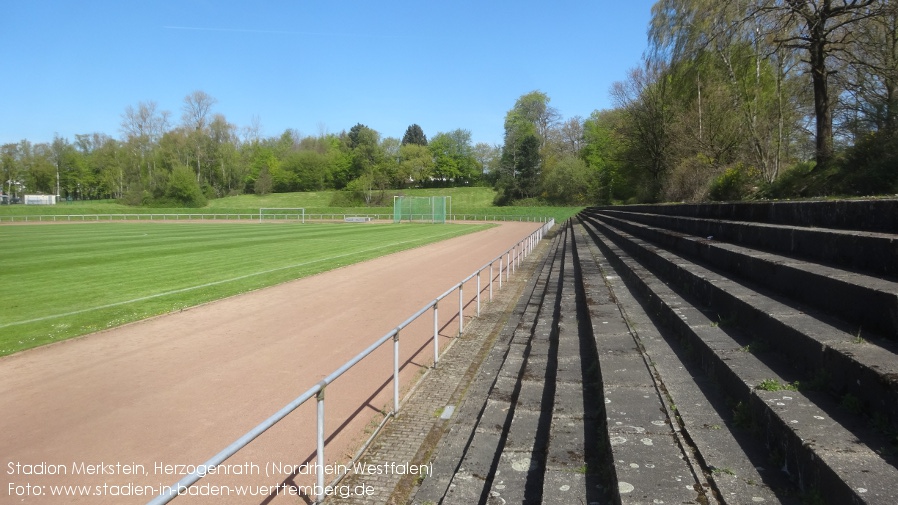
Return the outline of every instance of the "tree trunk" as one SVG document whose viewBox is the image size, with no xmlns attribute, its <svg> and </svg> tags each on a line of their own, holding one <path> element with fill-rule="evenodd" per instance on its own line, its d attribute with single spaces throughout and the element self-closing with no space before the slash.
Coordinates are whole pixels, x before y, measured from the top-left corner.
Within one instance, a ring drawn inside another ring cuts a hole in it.
<svg viewBox="0 0 898 505">
<path fill-rule="evenodd" d="M 828 79 L 828 71 L 826 67 L 826 40 L 822 22 L 809 27 L 812 34 L 809 48 L 815 107 L 816 133 L 816 170 L 827 168 L 833 157 L 833 128 L 832 105 L 829 98 Z"/>
</svg>

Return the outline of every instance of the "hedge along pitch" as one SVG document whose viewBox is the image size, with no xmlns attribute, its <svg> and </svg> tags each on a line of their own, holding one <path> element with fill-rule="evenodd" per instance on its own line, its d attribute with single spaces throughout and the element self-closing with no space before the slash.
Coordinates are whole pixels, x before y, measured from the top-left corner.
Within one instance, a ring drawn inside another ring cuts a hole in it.
<svg viewBox="0 0 898 505">
<path fill-rule="evenodd" d="M 252 224 L 159 224 L 103 223 L 68 226 L 8 226 L 0 228 L 0 308 L 0 356 L 252 290 L 484 229 L 489 225 L 436 227 L 424 225 L 380 225 L 360 227 L 335 224 L 281 224 L 276 226 Z"/>
</svg>

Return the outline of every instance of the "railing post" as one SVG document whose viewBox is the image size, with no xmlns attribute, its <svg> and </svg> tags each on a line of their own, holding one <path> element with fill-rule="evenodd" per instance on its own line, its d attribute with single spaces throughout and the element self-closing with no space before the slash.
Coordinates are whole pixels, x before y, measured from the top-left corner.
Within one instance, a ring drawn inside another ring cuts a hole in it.
<svg viewBox="0 0 898 505">
<path fill-rule="evenodd" d="M 433 324 L 434 334 L 433 332 L 434 340 L 434 369 L 437 366 L 439 358 L 439 341 L 438 318 L 438 302 L 435 302 L 433 309 Z"/>
<path fill-rule="evenodd" d="M 476 313 L 479 318 L 481 310 L 481 287 L 480 270 L 477 273 L 477 293 L 476 297 L 477 309 Z"/>
<path fill-rule="evenodd" d="M 316 395 L 317 405 L 317 460 L 318 464 L 317 473 L 317 502 L 319 503 L 323 501 L 325 497 L 324 489 L 325 479 L 325 473 L 324 471 L 326 463 L 324 457 L 325 434 L 324 421 L 324 404 L 325 390 L 323 386 Z"/>
<path fill-rule="evenodd" d="M 510 263 L 511 255 L 510 250 L 506 255 L 506 282 L 509 281 L 510 277 Z"/>
<path fill-rule="evenodd" d="M 394 415 L 398 414 L 399 408 L 399 366 L 399 333 L 398 331 L 393 335 L 394 361 L 394 375 L 393 379 L 394 407 Z"/>
<path fill-rule="evenodd" d="M 498 274 L 499 282 L 499 288 L 501 291 L 502 287 L 502 279 L 503 261 L 501 256 L 500 255 L 499 264 L 499 276 Z"/>
<path fill-rule="evenodd" d="M 492 302 L 493 300 L 493 263 L 491 262 L 489 266 L 490 270 L 489 275 L 489 301 Z"/>
<path fill-rule="evenodd" d="M 459 284 L 459 336 L 462 335 L 464 322 L 463 317 L 463 284 Z"/>
<path fill-rule="evenodd" d="M 517 267 L 518 259 L 518 244 L 516 244 L 512 249 L 512 272 L 510 273 L 515 273 Z"/>
</svg>

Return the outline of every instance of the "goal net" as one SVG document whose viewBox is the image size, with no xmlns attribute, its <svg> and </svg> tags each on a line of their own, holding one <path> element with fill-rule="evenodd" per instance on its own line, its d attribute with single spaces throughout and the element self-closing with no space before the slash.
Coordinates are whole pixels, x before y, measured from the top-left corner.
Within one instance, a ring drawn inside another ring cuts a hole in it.
<svg viewBox="0 0 898 505">
<path fill-rule="evenodd" d="M 399 223 L 403 221 L 413 222 L 446 223 L 447 210 L 451 205 L 451 197 L 447 196 L 418 197 L 408 196 L 394 196 L 393 217 L 394 223 Z"/>
<path fill-rule="evenodd" d="M 259 213 L 259 222 L 263 222 L 265 220 L 297 220 L 303 223 L 305 222 L 305 208 L 260 208 Z"/>
</svg>

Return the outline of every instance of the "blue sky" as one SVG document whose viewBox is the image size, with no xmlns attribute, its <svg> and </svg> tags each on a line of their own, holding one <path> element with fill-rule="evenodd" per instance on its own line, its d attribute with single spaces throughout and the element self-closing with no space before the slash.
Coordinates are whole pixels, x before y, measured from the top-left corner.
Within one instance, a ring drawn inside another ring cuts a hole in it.
<svg viewBox="0 0 898 505">
<path fill-rule="evenodd" d="M 74 134 L 100 132 L 119 138 L 121 117 L 126 107 L 153 100 L 179 123 L 184 96 L 199 89 L 218 100 L 213 110 L 241 128 L 258 116 L 264 137 L 279 135 L 288 127 L 310 136 L 322 130 L 335 133 L 361 122 L 386 136 L 401 137 L 409 124 L 418 123 L 428 137 L 458 128 L 471 130 L 474 142 L 502 143 L 504 116 L 519 96 L 536 89 L 545 92 L 563 117 L 588 116 L 592 111 L 610 107 L 609 90 L 613 82 L 625 79 L 628 70 L 638 65 L 644 50 L 652 0 L 409 2 L 387 1 L 270 1 L 154 0 L 74 1 L 6 0 L 0 20 L 0 40 L 5 71 L 0 79 L 0 144 L 22 140 L 47 143 L 56 134 L 74 141 Z"/>
</svg>

